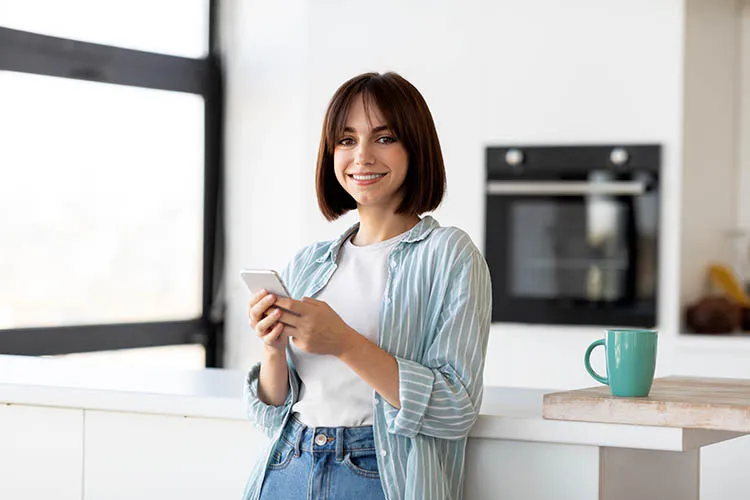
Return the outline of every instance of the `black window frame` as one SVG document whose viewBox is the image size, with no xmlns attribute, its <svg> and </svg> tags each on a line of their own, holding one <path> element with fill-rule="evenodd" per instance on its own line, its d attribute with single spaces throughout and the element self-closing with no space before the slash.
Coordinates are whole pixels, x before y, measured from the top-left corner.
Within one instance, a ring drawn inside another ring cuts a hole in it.
<svg viewBox="0 0 750 500">
<path fill-rule="evenodd" d="M 219 48 L 219 0 L 209 0 L 209 44 L 207 57 L 197 59 L 123 48 L 25 32 L 0 26 L 0 70 L 172 91 L 180 91 L 201 95 L 205 101 L 204 211 L 203 230 L 203 281 L 201 317 L 178 321 L 106 324 L 0 329 L 0 354 L 33 355 L 49 355 L 185 344 L 202 344 L 205 348 L 205 367 L 223 367 L 224 301 L 222 290 L 224 252 L 223 177 L 223 136 L 224 96 L 223 71 Z"/>
</svg>

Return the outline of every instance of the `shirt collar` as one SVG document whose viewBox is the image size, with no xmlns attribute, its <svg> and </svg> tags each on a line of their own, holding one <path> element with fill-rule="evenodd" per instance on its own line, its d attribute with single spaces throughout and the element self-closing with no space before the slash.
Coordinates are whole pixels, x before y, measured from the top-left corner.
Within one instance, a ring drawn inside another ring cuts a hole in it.
<svg viewBox="0 0 750 500">
<path fill-rule="evenodd" d="M 439 223 L 432 217 L 428 215 L 424 217 L 411 229 L 403 237 L 399 244 L 410 243 L 415 243 L 424 240 L 435 228 L 439 227 Z M 349 228 L 336 239 L 332 241 L 324 255 L 317 260 L 318 264 L 328 260 L 335 262 L 342 246 L 347 239 L 359 229 L 359 221 Z"/>
</svg>

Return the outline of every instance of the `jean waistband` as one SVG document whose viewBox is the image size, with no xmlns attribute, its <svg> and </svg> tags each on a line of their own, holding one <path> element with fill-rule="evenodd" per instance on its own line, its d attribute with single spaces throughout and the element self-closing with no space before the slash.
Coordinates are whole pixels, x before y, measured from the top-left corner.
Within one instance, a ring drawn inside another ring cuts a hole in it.
<svg viewBox="0 0 750 500">
<path fill-rule="evenodd" d="M 281 438 L 293 446 L 297 455 L 302 451 L 319 453 L 318 452 L 336 453 L 338 461 L 351 452 L 371 451 L 375 450 L 373 426 L 350 427 L 309 427 L 302 423 L 293 415 L 289 419 L 282 432 Z"/>
</svg>

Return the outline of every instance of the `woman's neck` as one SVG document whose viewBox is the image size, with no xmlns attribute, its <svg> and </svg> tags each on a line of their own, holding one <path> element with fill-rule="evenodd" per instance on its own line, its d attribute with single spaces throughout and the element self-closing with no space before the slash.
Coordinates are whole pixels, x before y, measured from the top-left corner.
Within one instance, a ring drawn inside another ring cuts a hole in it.
<svg viewBox="0 0 750 500">
<path fill-rule="evenodd" d="M 399 214 L 360 210 L 359 215 L 360 224 L 357 232 L 352 241 L 353 245 L 364 246 L 373 244 L 388 240 L 413 228 L 420 220 L 419 216 L 411 215 Z"/>
</svg>

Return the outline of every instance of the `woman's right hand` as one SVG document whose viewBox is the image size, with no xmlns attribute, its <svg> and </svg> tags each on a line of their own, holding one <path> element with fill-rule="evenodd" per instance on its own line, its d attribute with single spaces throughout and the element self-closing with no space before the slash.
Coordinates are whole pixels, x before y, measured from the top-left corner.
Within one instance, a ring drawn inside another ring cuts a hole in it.
<svg viewBox="0 0 750 500">
<path fill-rule="evenodd" d="M 276 300 L 276 296 L 267 292 L 266 290 L 261 290 L 249 300 L 248 313 L 250 325 L 255 331 L 257 335 L 268 349 L 279 351 L 283 351 L 288 345 L 288 336 L 282 335 L 285 325 L 279 321 L 282 311 L 277 307 L 272 307 Z"/>
</svg>

